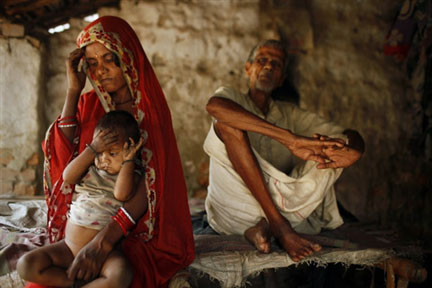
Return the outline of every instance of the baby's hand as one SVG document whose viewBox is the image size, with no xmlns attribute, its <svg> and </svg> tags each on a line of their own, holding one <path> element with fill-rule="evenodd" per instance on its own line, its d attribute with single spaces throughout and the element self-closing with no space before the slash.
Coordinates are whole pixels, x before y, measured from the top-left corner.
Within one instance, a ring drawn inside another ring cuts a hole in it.
<svg viewBox="0 0 432 288">
<path fill-rule="evenodd" d="M 123 147 L 124 155 L 124 161 L 129 160 L 133 160 L 135 157 L 137 151 L 139 150 L 143 143 L 143 137 L 140 137 L 139 141 L 136 145 L 132 138 L 129 138 L 130 144 L 126 141 Z"/>
<path fill-rule="evenodd" d="M 91 145 L 94 150 L 98 153 L 100 153 L 106 150 L 113 145 L 118 142 L 118 133 L 110 129 L 105 129 L 97 132 L 94 136 Z"/>
</svg>

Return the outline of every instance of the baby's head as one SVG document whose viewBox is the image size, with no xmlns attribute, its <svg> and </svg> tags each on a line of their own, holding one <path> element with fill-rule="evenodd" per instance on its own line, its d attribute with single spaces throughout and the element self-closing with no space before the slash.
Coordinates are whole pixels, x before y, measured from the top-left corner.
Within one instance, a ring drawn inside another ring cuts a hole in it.
<svg viewBox="0 0 432 288">
<path fill-rule="evenodd" d="M 109 130 L 118 135 L 118 141 L 108 149 L 98 154 L 95 160 L 96 167 L 105 171 L 110 174 L 117 174 L 120 170 L 122 163 L 124 160 L 124 153 L 123 149 L 125 142 L 129 142 L 129 146 L 131 144 L 129 140 L 130 138 L 137 144 L 140 138 L 140 131 L 137 123 L 134 117 L 128 112 L 120 110 L 111 111 L 104 115 L 98 122 L 94 132 L 94 136 L 104 130 Z"/>
</svg>

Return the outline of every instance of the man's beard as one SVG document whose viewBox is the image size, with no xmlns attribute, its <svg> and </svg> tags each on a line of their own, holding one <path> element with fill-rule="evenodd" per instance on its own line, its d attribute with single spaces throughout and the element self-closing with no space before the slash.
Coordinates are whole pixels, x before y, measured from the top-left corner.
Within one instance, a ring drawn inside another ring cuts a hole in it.
<svg viewBox="0 0 432 288">
<path fill-rule="evenodd" d="M 269 80 L 260 80 L 258 76 L 258 78 L 256 82 L 256 89 L 257 89 L 266 93 L 271 93 L 276 87 L 275 81 L 271 72 L 267 72 Z M 259 76 L 261 76 L 260 74 Z"/>
</svg>

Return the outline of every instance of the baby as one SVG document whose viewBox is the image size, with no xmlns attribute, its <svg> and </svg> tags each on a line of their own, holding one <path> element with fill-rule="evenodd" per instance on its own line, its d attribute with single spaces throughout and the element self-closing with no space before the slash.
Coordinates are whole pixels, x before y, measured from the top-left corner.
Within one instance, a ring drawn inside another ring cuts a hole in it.
<svg viewBox="0 0 432 288">
<path fill-rule="evenodd" d="M 22 278 L 28 281 L 43 285 L 63 287 L 68 287 L 74 284 L 73 280 L 69 279 L 67 270 L 77 254 L 113 217 L 120 226 L 124 233 L 135 224 L 133 220 L 122 207 L 124 202 L 132 196 L 141 176 L 139 171 L 135 166 L 135 157 L 143 143 L 137 123 L 133 116 L 127 112 L 118 110 L 109 112 L 100 119 L 95 129 L 92 142 L 82 153 L 68 164 L 63 173 L 64 185 L 71 184 L 76 184 L 65 232 L 65 239 L 53 244 L 33 250 L 20 258 L 17 267 L 18 272 Z M 128 287 L 133 277 L 132 269 L 120 250 L 115 249 L 108 256 L 98 277 L 86 285 L 93 287 Z"/>
</svg>

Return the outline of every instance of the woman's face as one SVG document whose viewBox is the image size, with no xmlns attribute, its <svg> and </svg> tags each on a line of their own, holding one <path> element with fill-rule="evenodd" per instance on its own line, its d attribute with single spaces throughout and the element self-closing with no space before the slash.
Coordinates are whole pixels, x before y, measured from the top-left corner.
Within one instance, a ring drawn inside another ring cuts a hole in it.
<svg viewBox="0 0 432 288">
<path fill-rule="evenodd" d="M 96 42 L 88 45 L 85 49 L 85 57 L 90 71 L 96 78 L 101 84 L 105 90 L 109 93 L 117 93 L 124 89 L 128 89 L 127 84 L 120 67 L 116 65 L 115 61 L 115 57 L 113 53 L 100 43 Z"/>
</svg>

